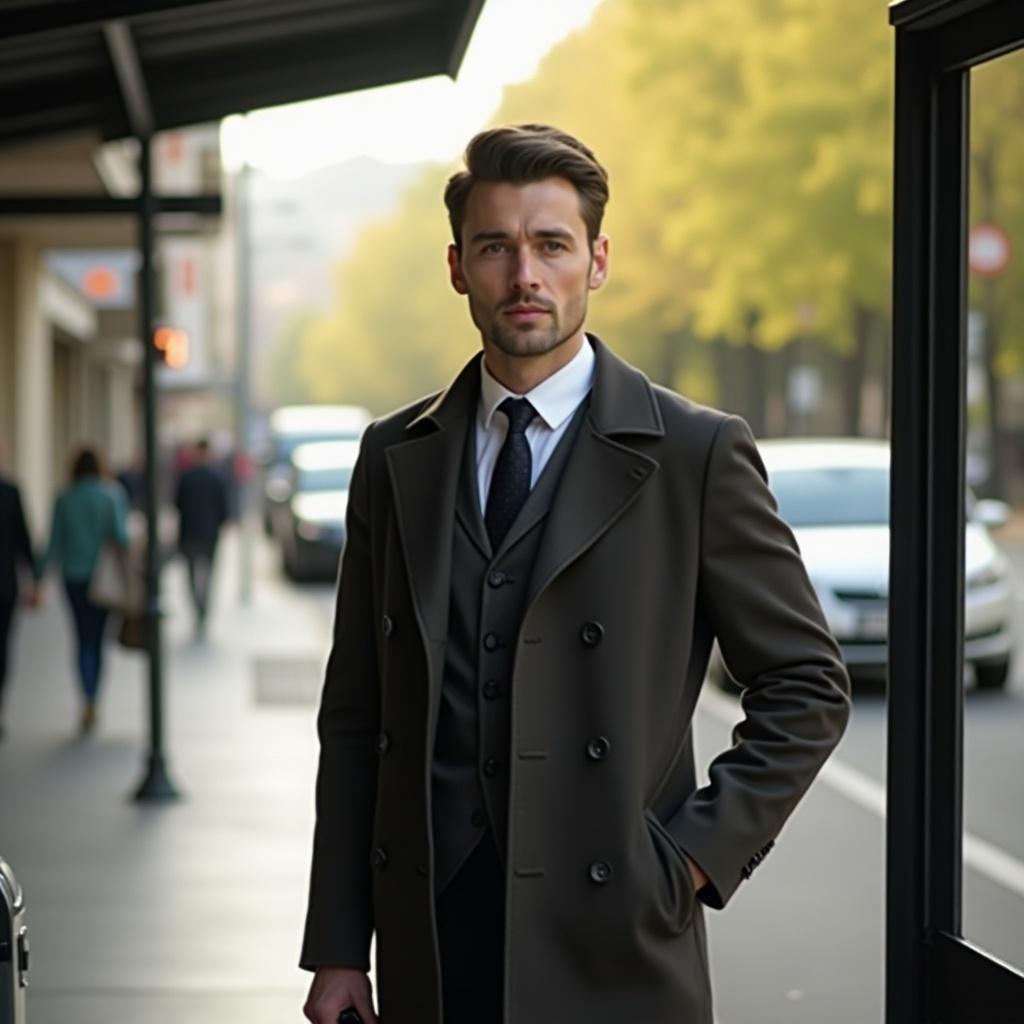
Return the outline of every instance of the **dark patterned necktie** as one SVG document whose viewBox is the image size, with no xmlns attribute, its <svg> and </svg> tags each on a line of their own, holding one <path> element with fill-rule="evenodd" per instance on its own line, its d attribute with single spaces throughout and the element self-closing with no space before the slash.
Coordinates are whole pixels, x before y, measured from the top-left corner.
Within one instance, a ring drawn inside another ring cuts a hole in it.
<svg viewBox="0 0 1024 1024">
<path fill-rule="evenodd" d="M 531 451 L 524 431 L 537 414 L 528 400 L 507 398 L 497 408 L 507 416 L 509 423 L 508 433 L 497 458 L 486 505 L 485 523 L 493 551 L 497 550 L 526 500 L 530 490 L 532 463 Z"/>
</svg>

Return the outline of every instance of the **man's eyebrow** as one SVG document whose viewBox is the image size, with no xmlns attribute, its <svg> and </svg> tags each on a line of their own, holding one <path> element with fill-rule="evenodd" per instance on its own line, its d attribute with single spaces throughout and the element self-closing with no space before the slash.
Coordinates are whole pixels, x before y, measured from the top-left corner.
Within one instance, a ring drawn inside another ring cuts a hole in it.
<svg viewBox="0 0 1024 1024">
<path fill-rule="evenodd" d="M 511 235 L 507 232 L 499 229 L 481 231 L 474 234 L 470 240 L 472 245 L 483 241 L 500 241 L 509 239 Z M 574 235 L 569 229 L 560 227 L 538 229 L 532 233 L 535 237 L 546 238 L 554 238 L 568 240 L 574 240 Z"/>
<path fill-rule="evenodd" d="M 481 231 L 474 234 L 471 239 L 471 243 L 476 243 L 482 241 L 506 240 L 510 237 L 509 233 L 501 230 L 491 230 L 489 231 Z"/>
</svg>

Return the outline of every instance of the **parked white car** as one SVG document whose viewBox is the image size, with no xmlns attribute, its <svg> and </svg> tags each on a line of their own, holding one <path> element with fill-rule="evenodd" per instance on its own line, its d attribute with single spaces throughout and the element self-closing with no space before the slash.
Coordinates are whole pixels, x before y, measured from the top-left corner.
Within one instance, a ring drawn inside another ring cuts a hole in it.
<svg viewBox="0 0 1024 1024">
<path fill-rule="evenodd" d="M 886 442 L 861 439 L 811 439 L 803 440 L 766 440 L 758 443 L 781 514 L 794 531 L 801 553 L 826 617 L 854 679 L 884 680 L 887 656 L 889 540 L 889 446 Z M 965 661 L 973 667 L 977 686 L 988 689 L 1002 688 L 1008 679 L 1014 644 L 1013 631 L 1014 584 L 1010 564 L 988 532 L 1006 522 L 1010 511 L 1004 503 L 990 500 L 978 501 L 969 493 L 965 545 Z M 716 647 L 709 670 L 710 679 L 722 686 L 732 685 Z"/>
</svg>

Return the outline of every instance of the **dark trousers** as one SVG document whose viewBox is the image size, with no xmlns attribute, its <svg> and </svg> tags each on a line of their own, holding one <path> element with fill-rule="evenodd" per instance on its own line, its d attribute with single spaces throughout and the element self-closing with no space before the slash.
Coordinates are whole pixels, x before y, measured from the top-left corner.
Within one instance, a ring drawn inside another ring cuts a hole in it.
<svg viewBox="0 0 1024 1024">
<path fill-rule="evenodd" d="M 103 635 L 109 611 L 92 603 L 88 596 L 89 581 L 65 580 L 65 588 L 75 628 L 77 641 L 77 663 L 80 684 L 84 697 L 91 703 L 96 699 L 100 679 Z"/>
<path fill-rule="evenodd" d="M 2 711 L 4 690 L 8 667 L 8 653 L 11 629 L 16 605 L 15 601 L 0 601 L 0 711 Z"/>
<path fill-rule="evenodd" d="M 437 898 L 438 937 L 441 957 L 444 1024 L 501 1024 L 502 1008 L 504 955 L 504 873 L 489 829 L 468 859 Z"/>
<path fill-rule="evenodd" d="M 189 545 L 182 548 L 182 552 L 186 560 L 191 595 L 198 622 L 201 625 L 205 623 L 209 602 L 210 587 L 216 545 Z"/>
</svg>

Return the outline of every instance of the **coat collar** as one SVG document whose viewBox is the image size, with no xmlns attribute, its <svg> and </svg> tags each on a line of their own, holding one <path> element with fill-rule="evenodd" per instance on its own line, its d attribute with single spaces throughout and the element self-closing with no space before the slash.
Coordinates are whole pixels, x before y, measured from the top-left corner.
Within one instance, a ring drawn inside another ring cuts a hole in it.
<svg viewBox="0 0 1024 1024">
<path fill-rule="evenodd" d="M 596 431 L 607 436 L 630 434 L 664 437 L 665 429 L 652 387 L 646 376 L 616 355 L 595 335 L 589 333 L 587 337 L 595 352 L 595 375 L 591 398 L 590 417 Z M 478 394 L 479 366 L 481 354 L 477 353 L 467 363 L 448 387 L 434 397 L 406 427 L 407 431 L 416 432 L 431 428 L 443 430 L 470 413 Z"/>
</svg>

